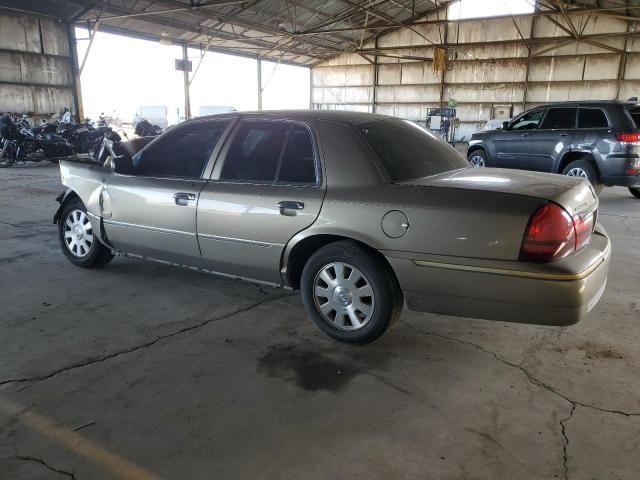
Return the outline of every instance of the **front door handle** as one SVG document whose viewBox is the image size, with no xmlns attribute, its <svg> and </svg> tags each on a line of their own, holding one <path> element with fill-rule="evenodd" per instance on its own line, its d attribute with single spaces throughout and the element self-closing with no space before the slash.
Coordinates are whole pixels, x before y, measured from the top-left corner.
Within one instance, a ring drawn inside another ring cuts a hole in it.
<svg viewBox="0 0 640 480">
<path fill-rule="evenodd" d="M 304 203 L 299 201 L 280 201 L 277 205 L 280 210 L 280 214 L 285 215 L 291 215 L 291 214 L 295 215 L 295 211 L 302 210 L 304 209 Z"/>
<path fill-rule="evenodd" d="M 178 192 L 173 195 L 174 200 L 176 205 L 183 206 L 187 206 L 189 203 L 189 201 L 194 201 L 196 197 L 195 198 L 195 194 L 190 193 Z"/>
<path fill-rule="evenodd" d="M 565 137 L 569 136 L 569 133 L 560 133 L 559 136 L 561 137 Z"/>
<path fill-rule="evenodd" d="M 528 137 L 531 135 L 528 133 L 523 133 L 522 132 L 521 137 Z"/>
</svg>

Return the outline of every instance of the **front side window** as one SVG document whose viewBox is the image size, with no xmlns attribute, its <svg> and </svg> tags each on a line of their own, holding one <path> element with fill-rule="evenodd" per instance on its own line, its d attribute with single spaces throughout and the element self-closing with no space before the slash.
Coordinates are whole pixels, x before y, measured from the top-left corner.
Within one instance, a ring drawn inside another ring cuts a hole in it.
<svg viewBox="0 0 640 480">
<path fill-rule="evenodd" d="M 373 151 L 392 182 L 400 182 L 429 176 L 468 167 L 467 161 L 449 145 L 415 123 L 405 120 L 385 119 L 353 123 L 355 127 Z"/>
<path fill-rule="evenodd" d="M 225 129 L 229 124 L 231 120 L 219 120 L 203 123 L 196 123 L 174 128 L 163 135 L 147 148 L 132 157 L 134 173 L 141 175 L 155 177 L 200 178 L 212 152 Z"/>
<path fill-rule="evenodd" d="M 602 109 L 594 108 L 580 108 L 578 114 L 578 128 L 608 128 L 609 126 L 606 115 Z"/>
<path fill-rule="evenodd" d="M 550 108 L 548 111 L 540 128 L 543 129 L 571 129 L 575 128 L 576 112 L 576 108 Z"/>
<path fill-rule="evenodd" d="M 539 128 L 538 127 L 544 113 L 544 110 L 536 110 L 525 114 L 520 117 L 510 126 L 510 130 L 527 130 Z"/>
<path fill-rule="evenodd" d="M 310 133 L 307 128 L 287 122 L 275 121 L 247 121 L 241 125 L 230 146 L 220 176 L 221 180 L 285 184 L 316 184 L 316 172 L 314 150 Z"/>
</svg>

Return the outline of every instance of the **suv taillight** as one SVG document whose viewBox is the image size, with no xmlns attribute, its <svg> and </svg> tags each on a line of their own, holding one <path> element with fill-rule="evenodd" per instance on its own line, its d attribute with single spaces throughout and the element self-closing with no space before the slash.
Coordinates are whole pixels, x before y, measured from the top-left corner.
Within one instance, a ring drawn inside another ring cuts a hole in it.
<svg viewBox="0 0 640 480">
<path fill-rule="evenodd" d="M 582 217 L 578 214 L 572 218 L 562 207 L 553 203 L 547 203 L 537 209 L 529 221 L 525 233 L 519 257 L 521 261 L 540 262 L 548 262 L 560 259 L 580 249 L 589 243 L 594 224 L 594 211 Z"/>
<path fill-rule="evenodd" d="M 616 133 L 616 139 L 623 145 L 640 146 L 640 133 Z"/>
</svg>

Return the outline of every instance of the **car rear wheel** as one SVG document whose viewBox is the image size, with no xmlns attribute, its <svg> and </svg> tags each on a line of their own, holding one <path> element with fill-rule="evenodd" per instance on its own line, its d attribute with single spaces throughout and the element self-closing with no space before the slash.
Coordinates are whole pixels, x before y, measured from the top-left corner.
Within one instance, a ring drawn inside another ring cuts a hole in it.
<svg viewBox="0 0 640 480">
<path fill-rule="evenodd" d="M 402 292 L 395 276 L 389 266 L 353 241 L 339 241 L 321 248 L 310 257 L 302 271 L 301 292 L 305 307 L 312 321 L 322 332 L 338 341 L 350 343 L 365 344 L 373 341 L 382 335 L 401 313 L 403 304 Z"/>
<path fill-rule="evenodd" d="M 78 266 L 86 268 L 99 267 L 103 266 L 113 259 L 113 255 L 110 250 L 98 241 L 88 217 L 85 207 L 79 199 L 73 199 L 66 204 L 63 210 L 58 223 L 60 244 L 63 252 L 70 262 Z"/>
<path fill-rule="evenodd" d="M 599 195 L 605 186 L 600 179 L 597 171 L 589 161 L 585 160 L 576 160 L 569 163 L 564 169 L 562 173 L 567 176 L 585 178 L 591 183 L 597 195 Z"/>
<path fill-rule="evenodd" d="M 468 155 L 468 160 L 471 166 L 475 168 L 479 168 L 488 167 L 487 162 L 486 153 L 482 150 L 475 150 Z"/>
<path fill-rule="evenodd" d="M 629 190 L 631 194 L 635 197 L 640 199 L 640 187 L 629 187 Z"/>
</svg>

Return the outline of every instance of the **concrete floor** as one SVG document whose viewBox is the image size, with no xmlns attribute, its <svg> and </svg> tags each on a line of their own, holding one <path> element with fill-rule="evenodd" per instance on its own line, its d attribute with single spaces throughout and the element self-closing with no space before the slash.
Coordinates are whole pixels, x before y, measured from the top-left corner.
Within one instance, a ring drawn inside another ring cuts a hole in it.
<svg viewBox="0 0 640 480">
<path fill-rule="evenodd" d="M 602 197 L 600 218 L 613 238 L 614 250 L 609 286 L 592 315 L 583 323 L 564 329 L 509 324 L 408 313 L 379 341 L 363 348 L 336 344 L 317 332 L 305 316 L 298 297 L 290 293 L 137 260 L 118 258 L 101 271 L 75 268 L 60 254 L 52 219 L 55 195 L 61 190 L 55 165 L 35 165 L 0 170 L 0 479 L 116 478 L 131 479 L 276 479 L 355 478 L 378 479 L 639 479 L 640 471 L 640 202 L 623 189 L 607 189 Z"/>
</svg>

